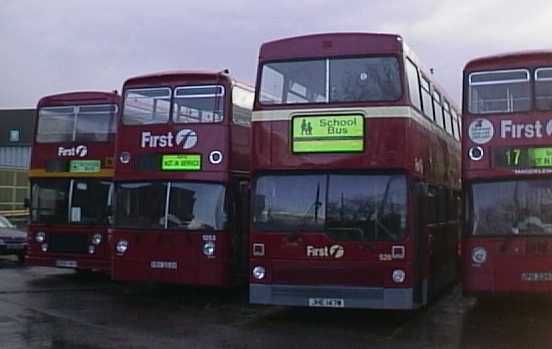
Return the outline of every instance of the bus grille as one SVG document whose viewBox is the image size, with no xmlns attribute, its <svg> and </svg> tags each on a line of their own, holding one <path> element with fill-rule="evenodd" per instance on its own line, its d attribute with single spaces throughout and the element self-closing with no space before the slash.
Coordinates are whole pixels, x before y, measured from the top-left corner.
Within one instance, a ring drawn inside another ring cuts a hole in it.
<svg viewBox="0 0 552 349">
<path fill-rule="evenodd" d="M 88 247 L 89 243 L 87 235 L 67 234 L 50 234 L 48 237 L 48 248 L 49 252 L 70 253 L 88 253 Z"/>
</svg>

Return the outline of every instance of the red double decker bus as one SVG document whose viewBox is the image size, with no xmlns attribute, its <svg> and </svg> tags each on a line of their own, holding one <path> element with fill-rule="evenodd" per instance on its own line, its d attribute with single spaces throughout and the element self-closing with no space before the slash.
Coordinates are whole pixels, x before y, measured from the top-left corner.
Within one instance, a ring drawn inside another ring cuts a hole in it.
<svg viewBox="0 0 552 349">
<path fill-rule="evenodd" d="M 116 93 L 94 92 L 76 92 L 53 95 L 42 98 L 38 103 L 34 142 L 32 148 L 29 175 L 31 186 L 31 221 L 29 226 L 27 264 L 38 266 L 49 266 L 87 270 L 110 271 L 110 252 L 107 242 L 107 228 L 110 223 L 109 209 L 113 190 L 112 185 L 116 119 L 120 97 Z"/>
<path fill-rule="evenodd" d="M 488 294 L 504 292 L 552 292 L 552 62 L 552 51 L 514 53 L 479 58 L 469 62 L 464 69 L 463 116 L 466 136 L 463 141 L 463 178 L 466 203 L 466 214 L 463 244 L 463 287 L 466 294 Z"/>
<path fill-rule="evenodd" d="M 304 306 L 410 309 L 425 305 L 432 296 L 456 279 L 457 245 L 460 236 L 459 215 L 460 169 L 459 118 L 455 108 L 399 36 L 386 34 L 342 33 L 296 37 L 266 43 L 261 46 L 253 117 L 252 184 L 252 229 L 250 237 L 250 303 Z"/>
<path fill-rule="evenodd" d="M 125 82 L 122 115 L 118 130 L 116 151 L 118 160 L 115 169 L 116 192 L 115 221 L 110 237 L 114 253 L 112 261 L 112 277 L 117 280 L 158 282 L 197 285 L 230 286 L 247 272 L 247 258 L 243 253 L 247 247 L 250 127 L 254 90 L 234 80 L 225 72 L 182 71 L 162 73 L 131 78 Z"/>
</svg>

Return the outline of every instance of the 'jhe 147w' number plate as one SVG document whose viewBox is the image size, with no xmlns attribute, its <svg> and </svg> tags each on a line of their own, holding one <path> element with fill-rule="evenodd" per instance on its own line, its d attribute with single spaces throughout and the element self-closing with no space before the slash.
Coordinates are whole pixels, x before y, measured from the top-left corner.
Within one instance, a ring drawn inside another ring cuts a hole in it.
<svg viewBox="0 0 552 349">
<path fill-rule="evenodd" d="M 326 307 L 339 308 L 343 308 L 344 306 L 344 301 L 343 299 L 331 298 L 309 298 L 309 306 L 312 307 Z"/>
</svg>

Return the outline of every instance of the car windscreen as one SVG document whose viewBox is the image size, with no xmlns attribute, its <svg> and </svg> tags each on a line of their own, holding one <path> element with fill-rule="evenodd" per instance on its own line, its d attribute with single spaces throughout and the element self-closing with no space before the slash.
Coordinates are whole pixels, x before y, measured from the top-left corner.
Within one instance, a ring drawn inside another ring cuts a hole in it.
<svg viewBox="0 0 552 349">
<path fill-rule="evenodd" d="M 8 219 L 3 216 L 0 216 L 0 228 L 15 228 L 15 227 Z"/>
<path fill-rule="evenodd" d="M 258 95 L 259 103 L 269 105 L 311 103 L 377 102 L 382 101 L 394 101 L 400 98 L 402 93 L 399 63 L 396 57 L 359 57 L 355 58 L 336 58 L 294 61 L 283 61 L 267 63 L 262 66 L 260 90 Z"/>
<path fill-rule="evenodd" d="M 66 224 L 68 221 L 68 205 L 69 199 L 70 179 L 61 179 L 59 180 L 34 180 L 32 183 L 32 190 L 31 195 L 32 199 L 31 204 L 31 221 L 34 223 L 57 224 Z"/>
<path fill-rule="evenodd" d="M 36 142 L 41 143 L 76 142 L 106 142 L 111 140 L 115 131 L 117 110 L 117 106 L 112 104 L 101 104 L 99 105 L 83 105 L 56 107 L 44 107 L 39 109 L 38 116 L 38 124 L 36 138 Z"/>
<path fill-rule="evenodd" d="M 552 180 L 546 179 L 538 180 L 523 180 L 479 183 L 471 185 L 470 208 L 471 234 L 478 236 L 523 235 L 552 235 Z"/>
<path fill-rule="evenodd" d="M 194 230 L 216 231 L 225 229 L 228 220 L 226 205 L 226 191 L 223 184 L 176 181 L 174 182 L 156 182 L 120 183 L 116 190 L 116 209 L 115 226 L 124 228 Z"/>
<path fill-rule="evenodd" d="M 271 232 L 323 232 L 338 240 L 375 241 L 379 240 L 396 241 L 404 236 L 406 225 L 406 178 L 401 175 L 318 174 L 305 174 L 303 175 L 264 175 L 257 178 L 255 185 L 253 222 L 257 230 Z"/>
</svg>

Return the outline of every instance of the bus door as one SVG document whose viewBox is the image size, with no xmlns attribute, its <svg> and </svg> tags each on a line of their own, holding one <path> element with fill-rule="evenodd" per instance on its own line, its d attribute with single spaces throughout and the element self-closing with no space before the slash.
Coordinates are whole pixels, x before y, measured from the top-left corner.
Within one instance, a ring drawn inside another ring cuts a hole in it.
<svg viewBox="0 0 552 349">
<path fill-rule="evenodd" d="M 416 280 L 414 292 L 414 301 L 419 304 L 423 304 L 429 301 L 425 296 L 428 295 L 430 268 L 431 259 L 429 241 L 431 229 L 431 225 L 434 221 L 435 203 L 434 194 L 431 190 L 430 186 L 426 183 L 418 182 L 414 189 L 415 204 L 413 216 L 415 220 L 414 227 L 415 259 L 415 264 Z"/>
<path fill-rule="evenodd" d="M 249 238 L 249 225 L 250 221 L 249 216 L 249 194 L 250 196 L 249 182 L 244 179 L 236 179 L 233 183 L 233 211 L 232 228 L 230 234 L 232 234 L 232 262 L 235 273 L 240 278 L 247 277 L 248 273 L 249 257 Z"/>
</svg>

